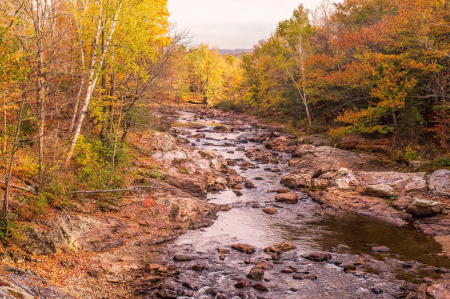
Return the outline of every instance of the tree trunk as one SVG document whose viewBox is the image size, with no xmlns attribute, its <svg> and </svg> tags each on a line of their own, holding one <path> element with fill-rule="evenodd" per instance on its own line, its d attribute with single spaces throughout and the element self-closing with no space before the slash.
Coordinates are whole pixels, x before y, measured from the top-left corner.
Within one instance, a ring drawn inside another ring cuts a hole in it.
<svg viewBox="0 0 450 299">
<path fill-rule="evenodd" d="M 3 216 L 5 217 L 9 212 L 9 194 L 10 184 L 14 162 L 14 157 L 16 152 L 18 148 L 19 141 L 18 140 L 20 130 L 22 113 L 25 100 L 23 97 L 22 100 L 19 111 L 17 122 L 16 129 L 13 142 L 13 146 L 11 152 L 9 162 L 9 167 L 7 175 L 5 179 L 5 190 L 3 206 Z"/>
<path fill-rule="evenodd" d="M 400 137 L 400 134 L 397 122 L 395 111 L 394 109 L 391 109 L 394 124 L 395 132 L 395 136 L 397 145 L 399 150 L 401 151 L 402 149 L 402 145 Z"/>
<path fill-rule="evenodd" d="M 65 163 L 66 166 L 69 162 L 73 154 L 77 140 L 80 134 L 83 121 L 86 113 L 99 76 L 99 69 L 101 69 L 104 63 L 106 57 L 108 46 L 111 40 L 117 24 L 117 19 L 120 12 L 121 5 L 116 12 L 113 19 L 109 35 L 106 41 L 105 49 L 102 53 L 98 66 L 96 62 L 97 57 L 96 53 L 98 49 L 101 30 L 102 30 L 102 24 L 103 16 L 102 12 L 100 13 L 97 25 L 97 29 L 93 45 L 93 50 L 90 63 L 89 70 L 89 78 L 86 93 L 83 104 L 80 111 L 80 115 L 78 121 L 76 122 L 75 129 L 70 145 L 67 157 Z"/>
</svg>

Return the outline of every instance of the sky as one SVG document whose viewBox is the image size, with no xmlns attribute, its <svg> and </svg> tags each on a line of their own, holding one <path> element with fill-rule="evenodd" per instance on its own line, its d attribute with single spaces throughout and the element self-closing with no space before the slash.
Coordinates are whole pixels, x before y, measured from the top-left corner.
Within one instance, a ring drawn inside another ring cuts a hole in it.
<svg viewBox="0 0 450 299">
<path fill-rule="evenodd" d="M 223 49 L 252 48 L 260 40 L 269 37 L 270 34 L 275 31 L 277 24 L 281 21 L 290 18 L 294 10 L 301 2 L 307 8 L 312 8 L 318 5 L 322 1 L 318 0 L 294 0 L 168 0 L 170 16 L 170 21 L 176 23 L 178 28 L 188 29 L 194 38 L 194 44 L 207 43 L 211 48 L 216 47 Z"/>
</svg>

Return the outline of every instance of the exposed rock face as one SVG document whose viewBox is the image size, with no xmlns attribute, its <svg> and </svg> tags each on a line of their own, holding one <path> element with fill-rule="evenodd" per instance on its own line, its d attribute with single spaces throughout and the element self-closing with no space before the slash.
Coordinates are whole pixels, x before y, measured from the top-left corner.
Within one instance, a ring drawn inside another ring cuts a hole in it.
<svg viewBox="0 0 450 299">
<path fill-rule="evenodd" d="M 8 299 L 21 298 L 49 298 L 72 299 L 76 298 L 60 290 L 56 287 L 48 284 L 48 282 L 31 271 L 29 270 L 25 271 L 19 268 L 14 268 L 10 267 L 5 269 L 4 273 L 0 275 L 1 284 L 0 289 L 0 298 Z"/>
<path fill-rule="evenodd" d="M 266 150 L 256 149 L 248 149 L 245 153 L 245 155 L 253 161 L 256 161 L 261 162 L 265 164 L 278 164 L 278 161 L 275 155 L 271 152 Z"/>
<path fill-rule="evenodd" d="M 419 199 L 415 199 L 408 207 L 406 210 L 406 212 L 415 216 L 422 217 L 426 217 L 434 215 L 440 212 L 444 206 L 443 205 L 442 203 L 433 201 Z"/>
<path fill-rule="evenodd" d="M 302 188 L 306 188 L 310 187 L 311 183 L 311 180 L 314 173 L 313 171 L 306 169 L 300 169 L 293 172 L 282 177 L 281 182 L 281 184 L 287 187 L 294 189 Z"/>
<path fill-rule="evenodd" d="M 353 168 L 368 162 L 367 159 L 362 155 L 361 155 L 327 146 L 317 146 L 309 144 L 298 145 L 293 154 L 293 158 L 298 158 L 295 163 L 297 167 L 313 169 L 316 169 L 321 167 L 327 169 L 346 167 L 344 168 Z"/>
<path fill-rule="evenodd" d="M 130 134 L 129 138 L 132 145 L 145 154 L 150 154 L 155 151 L 160 152 L 168 152 L 174 150 L 176 146 L 176 141 L 174 137 L 168 134 L 163 133 L 159 132 L 153 132 L 150 134 Z"/>
<path fill-rule="evenodd" d="M 450 170 L 439 170 L 432 173 L 429 180 L 429 186 L 430 192 L 436 195 L 445 196 L 450 197 Z"/>
</svg>

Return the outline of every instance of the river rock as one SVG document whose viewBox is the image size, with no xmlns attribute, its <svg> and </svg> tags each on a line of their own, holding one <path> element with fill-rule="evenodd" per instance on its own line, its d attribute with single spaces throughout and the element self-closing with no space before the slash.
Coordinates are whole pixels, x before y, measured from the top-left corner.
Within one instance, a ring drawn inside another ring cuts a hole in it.
<svg viewBox="0 0 450 299">
<path fill-rule="evenodd" d="M 276 244 L 272 246 L 268 247 L 264 249 L 264 252 L 269 253 L 281 253 L 286 252 L 295 249 L 297 247 L 290 242 L 284 242 L 282 243 Z"/>
<path fill-rule="evenodd" d="M 164 289 L 160 289 L 157 294 L 158 296 L 159 297 L 165 299 L 176 299 L 178 296 L 177 292 L 173 291 L 174 290 Z"/>
<path fill-rule="evenodd" d="M 252 267 L 252 268 L 248 274 L 247 275 L 248 278 L 255 280 L 262 280 L 264 276 L 264 269 L 261 268 L 256 265 L 257 266 Z"/>
<path fill-rule="evenodd" d="M 318 251 L 314 252 L 302 255 L 302 257 L 313 261 L 324 261 L 332 258 L 331 254 L 327 252 L 323 251 Z"/>
<path fill-rule="evenodd" d="M 183 286 L 191 290 L 199 290 L 200 288 L 200 286 L 196 285 L 189 281 L 184 281 L 186 282 L 183 282 L 182 286 Z"/>
<path fill-rule="evenodd" d="M 450 170 L 437 170 L 431 174 L 429 181 L 429 186 L 430 192 L 436 195 L 443 195 L 449 197 L 450 197 Z"/>
<path fill-rule="evenodd" d="M 282 136 L 274 139 L 265 144 L 265 146 L 267 149 L 280 151 L 282 152 L 286 152 L 293 151 L 293 149 L 289 147 L 292 146 L 292 141 L 288 140 L 286 137 Z"/>
<path fill-rule="evenodd" d="M 251 281 L 247 279 L 244 279 L 234 285 L 235 288 L 242 288 L 249 287 L 253 284 L 252 283 Z"/>
<path fill-rule="evenodd" d="M 227 295 L 219 293 L 218 295 L 217 293 L 216 299 L 229 299 L 229 297 Z"/>
<path fill-rule="evenodd" d="M 264 285 L 260 283 L 256 283 L 258 284 L 253 285 L 253 289 L 254 288 L 260 291 L 267 292 L 269 291 L 267 287 Z"/>
<path fill-rule="evenodd" d="M 291 192 L 287 189 L 279 189 L 275 191 L 279 194 L 283 193 L 287 193 Z"/>
<path fill-rule="evenodd" d="M 414 199 L 414 201 L 410 204 L 406 210 L 406 212 L 415 216 L 422 217 L 426 217 L 434 215 L 440 212 L 444 207 L 443 203 L 438 202 L 421 199 Z"/>
<path fill-rule="evenodd" d="M 301 187 L 306 188 L 310 187 L 311 183 L 311 180 L 314 173 L 313 171 L 306 169 L 300 169 L 293 172 L 282 177 L 281 182 L 281 184 L 287 187 L 292 189 L 296 189 Z"/>
<path fill-rule="evenodd" d="M 288 193 L 283 193 L 276 195 L 275 200 L 278 202 L 282 202 L 290 204 L 296 204 L 298 201 L 298 196 L 296 193 L 290 192 Z"/>
<path fill-rule="evenodd" d="M 256 149 L 248 149 L 245 153 L 245 155 L 253 161 L 256 161 L 261 162 L 265 164 L 278 164 L 278 160 L 272 152 L 266 150 Z"/>
<path fill-rule="evenodd" d="M 235 250 L 249 254 L 255 253 L 254 252 L 254 247 L 250 246 L 251 245 L 239 244 L 235 244 L 230 247 L 234 249 L 236 249 Z"/>
<path fill-rule="evenodd" d="M 222 177 L 219 177 L 215 179 L 215 183 L 220 184 L 227 184 L 227 180 L 226 179 Z"/>
<path fill-rule="evenodd" d="M 226 162 L 227 160 L 227 165 L 230 166 L 235 166 L 237 165 L 237 161 L 233 159 L 227 159 Z"/>
<path fill-rule="evenodd" d="M 213 130 L 216 132 L 223 133 L 231 133 L 235 130 L 231 127 L 223 125 L 218 125 L 220 126 L 215 126 Z"/>
<path fill-rule="evenodd" d="M 429 287 L 428 286 L 427 292 L 429 295 L 436 299 L 446 299 L 450 298 L 450 282 L 448 281 L 442 283 L 433 285 Z"/>
<path fill-rule="evenodd" d="M 397 194 L 393 188 L 389 186 L 381 184 L 376 184 L 378 185 L 369 185 L 364 188 L 364 193 L 370 195 L 370 196 L 381 197 L 381 198 L 391 196 L 396 196 Z"/>
<path fill-rule="evenodd" d="M 250 189 L 250 188 L 254 188 L 255 187 L 253 183 L 251 181 L 247 180 L 244 185 L 244 187 Z"/>
<path fill-rule="evenodd" d="M 242 196 L 243 194 L 243 192 L 238 190 L 233 190 L 234 193 L 238 196 Z"/>
<path fill-rule="evenodd" d="M 173 259 L 176 261 L 185 262 L 194 260 L 194 258 L 190 255 L 175 255 Z"/>
<path fill-rule="evenodd" d="M 278 212 L 277 209 L 276 209 L 272 207 L 267 207 L 262 210 L 267 214 L 271 215 L 272 214 L 276 214 Z"/>
<path fill-rule="evenodd" d="M 355 271 L 356 269 L 356 268 L 355 264 L 351 263 L 344 265 L 343 268 L 345 272 L 351 271 Z"/>
<path fill-rule="evenodd" d="M 196 139 L 205 138 L 205 134 L 203 133 L 198 133 L 200 134 L 191 135 L 188 137 Z"/>
<path fill-rule="evenodd" d="M 282 273 L 286 273 L 290 274 L 294 272 L 294 270 L 289 268 L 284 268 L 286 269 L 282 269 L 281 272 Z"/>
<path fill-rule="evenodd" d="M 222 248 L 218 248 L 218 252 L 222 254 L 226 254 L 231 252 L 231 250 Z"/>
</svg>

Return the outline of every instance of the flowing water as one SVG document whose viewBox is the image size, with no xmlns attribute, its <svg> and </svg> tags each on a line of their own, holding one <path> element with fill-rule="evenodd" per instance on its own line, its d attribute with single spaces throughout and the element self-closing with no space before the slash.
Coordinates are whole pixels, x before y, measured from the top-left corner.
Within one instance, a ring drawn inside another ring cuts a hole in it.
<svg viewBox="0 0 450 299">
<path fill-rule="evenodd" d="M 368 288 L 374 285 L 382 285 L 386 288 L 394 289 L 400 283 L 395 279 L 409 280 L 418 283 L 418 278 L 404 273 L 401 267 L 386 266 L 390 273 L 376 276 L 368 274 L 359 276 L 343 273 L 342 269 L 331 263 L 312 263 L 299 257 L 303 253 L 320 250 L 339 253 L 344 250 L 345 254 L 338 257 L 344 260 L 355 258 L 355 256 L 368 257 L 381 261 L 387 260 L 404 261 L 415 261 L 432 266 L 450 268 L 450 260 L 441 254 L 442 247 L 430 236 L 405 227 L 398 227 L 392 224 L 352 213 L 338 212 L 321 207 L 310 199 L 301 200 L 295 205 L 279 204 L 274 202 L 275 194 L 266 191 L 282 188 L 280 181 L 282 176 L 294 170 L 287 165 L 289 155 L 279 154 L 280 165 L 266 165 L 253 162 L 257 167 L 246 170 L 239 169 L 242 161 L 251 161 L 244 155 L 244 151 L 236 151 L 236 147 L 243 146 L 247 149 L 262 147 L 261 144 L 246 141 L 242 136 L 261 133 L 259 129 L 249 128 L 245 132 L 223 133 L 212 132 L 212 127 L 221 123 L 216 120 L 197 120 L 192 113 L 181 112 L 178 126 L 185 126 L 189 131 L 190 124 L 204 125 L 206 138 L 199 140 L 190 139 L 197 148 L 217 149 L 226 159 L 234 159 L 238 161 L 238 166 L 232 167 L 241 175 L 254 183 L 255 188 L 242 190 L 243 196 L 238 196 L 231 190 L 208 194 L 207 199 L 211 203 L 231 206 L 232 210 L 220 212 L 218 218 L 212 226 L 201 230 L 190 231 L 173 242 L 169 247 L 175 252 L 187 252 L 195 255 L 206 264 L 209 271 L 203 274 L 193 272 L 191 279 L 209 288 L 203 288 L 196 294 L 196 298 L 214 298 L 214 292 L 228 290 L 234 296 L 233 284 L 238 280 L 245 277 L 252 265 L 244 265 L 243 260 L 247 254 L 235 253 L 223 261 L 218 260 L 217 248 L 230 248 L 231 244 L 242 243 L 256 247 L 256 253 L 250 257 L 254 260 L 260 258 L 268 258 L 261 249 L 287 240 L 297 246 L 296 253 L 283 253 L 279 268 L 290 264 L 296 267 L 306 267 L 319 278 L 315 281 L 297 281 L 277 270 L 266 271 L 267 285 L 272 287 L 270 293 L 264 293 L 254 290 L 240 296 L 271 298 L 391 298 L 387 291 L 378 296 Z M 373 254 L 370 247 L 375 245 L 390 247 L 391 254 Z M 265 214 L 261 209 L 275 204 L 278 211 L 275 215 Z M 439 276 L 438 274 L 425 271 L 418 276 Z M 254 203 L 259 204 L 262 208 L 252 208 Z"/>
</svg>

